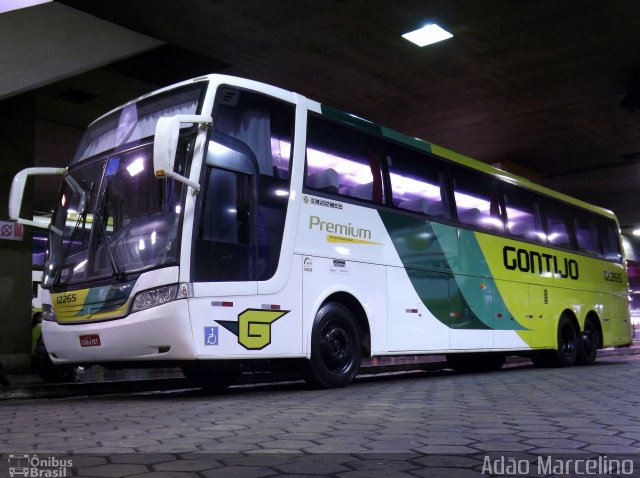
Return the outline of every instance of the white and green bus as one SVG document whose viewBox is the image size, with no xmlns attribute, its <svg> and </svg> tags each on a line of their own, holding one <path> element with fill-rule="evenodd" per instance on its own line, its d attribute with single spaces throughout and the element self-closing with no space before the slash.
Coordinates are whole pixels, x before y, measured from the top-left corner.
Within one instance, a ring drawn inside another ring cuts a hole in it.
<svg viewBox="0 0 640 478">
<path fill-rule="evenodd" d="M 108 113 L 89 126 L 68 168 L 30 168 L 16 175 L 11 193 L 10 216 L 20 222 L 19 213 L 26 177 L 35 174 L 62 174 L 59 196 L 50 228 L 49 251 L 43 279 L 43 336 L 52 361 L 57 364 L 177 364 L 198 387 L 228 387 L 244 369 L 273 361 L 300 367 L 309 383 L 321 387 L 345 386 L 353 380 L 363 357 L 445 353 L 452 367 L 459 370 L 500 369 L 507 354 L 530 355 L 537 365 L 593 364 L 599 348 L 631 343 L 626 274 L 615 215 L 424 141 L 415 139 L 276 87 L 231 76 L 211 75 L 183 82 L 142 97 Z"/>
</svg>

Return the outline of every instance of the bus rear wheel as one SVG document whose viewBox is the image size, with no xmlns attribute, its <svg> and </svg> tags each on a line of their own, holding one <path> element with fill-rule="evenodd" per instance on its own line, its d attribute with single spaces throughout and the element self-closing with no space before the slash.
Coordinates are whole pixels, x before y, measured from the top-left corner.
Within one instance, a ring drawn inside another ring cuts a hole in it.
<svg viewBox="0 0 640 478">
<path fill-rule="evenodd" d="M 209 391 L 220 391 L 224 390 L 237 381 L 241 373 L 241 369 L 236 365 L 225 362 L 211 362 L 197 361 L 180 366 L 182 371 L 189 383 L 196 387 Z"/>
<path fill-rule="evenodd" d="M 316 316 L 311 339 L 311 358 L 305 363 L 304 374 L 305 381 L 312 386 L 318 388 L 330 388 L 343 387 L 351 383 L 357 374 L 361 360 L 361 337 L 353 315 L 349 309 L 340 303 L 327 303 L 321 307 Z"/>
<path fill-rule="evenodd" d="M 587 319 L 585 322 L 584 329 L 579 338 L 576 363 L 579 365 L 591 365 L 596 361 L 598 349 L 600 342 L 600 333 L 598 328 L 592 319 Z"/>
<path fill-rule="evenodd" d="M 535 367 L 568 367 L 573 366 L 576 362 L 578 354 L 579 342 L 578 332 L 571 319 L 568 315 L 563 314 L 558 322 L 557 339 L 557 350 L 547 350 L 537 352 L 531 357 Z"/>
</svg>

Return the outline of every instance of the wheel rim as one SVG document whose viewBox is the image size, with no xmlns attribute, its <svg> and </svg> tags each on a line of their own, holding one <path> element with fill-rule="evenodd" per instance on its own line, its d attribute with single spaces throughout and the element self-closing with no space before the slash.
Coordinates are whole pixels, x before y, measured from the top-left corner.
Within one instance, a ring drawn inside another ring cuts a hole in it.
<svg viewBox="0 0 640 478">
<path fill-rule="evenodd" d="M 569 325 L 562 328 L 561 335 L 560 351 L 565 359 L 571 359 L 575 355 L 576 351 L 576 346 L 575 335 L 570 325 Z"/>
<path fill-rule="evenodd" d="M 334 322 L 330 322 L 323 330 L 320 344 L 322 360 L 329 370 L 336 372 L 342 371 L 348 367 L 352 360 L 353 355 L 351 338 L 348 332 L 341 326 Z"/>
</svg>

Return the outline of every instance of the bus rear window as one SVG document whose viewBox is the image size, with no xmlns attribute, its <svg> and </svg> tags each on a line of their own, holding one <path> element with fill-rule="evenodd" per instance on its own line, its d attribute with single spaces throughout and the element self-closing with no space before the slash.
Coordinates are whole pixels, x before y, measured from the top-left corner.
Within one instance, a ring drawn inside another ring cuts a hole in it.
<svg viewBox="0 0 640 478">
<path fill-rule="evenodd" d="M 601 246 L 603 258 L 616 262 L 622 262 L 622 252 L 619 232 L 617 224 L 614 220 L 602 218 L 598 218 L 596 221 L 596 226 L 597 228 Z"/>
</svg>

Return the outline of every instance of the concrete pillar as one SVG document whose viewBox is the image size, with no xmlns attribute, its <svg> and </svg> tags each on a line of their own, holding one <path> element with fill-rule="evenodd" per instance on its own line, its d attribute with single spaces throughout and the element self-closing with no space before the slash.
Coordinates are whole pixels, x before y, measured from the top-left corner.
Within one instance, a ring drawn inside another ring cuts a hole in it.
<svg viewBox="0 0 640 478">
<path fill-rule="evenodd" d="M 26 371 L 30 368 L 30 330 L 32 287 L 32 249 L 30 228 L 25 228 L 24 239 L 20 241 L 0 240 L 0 359 L 8 373 Z M 0 220 L 8 220 L 7 204 L 12 179 L 17 171 L 34 165 L 35 115 L 35 94 L 31 92 L 16 96 L 0 102 Z M 25 206 L 22 210 L 25 217 L 31 212 L 30 189 L 26 189 L 25 194 Z"/>
</svg>

